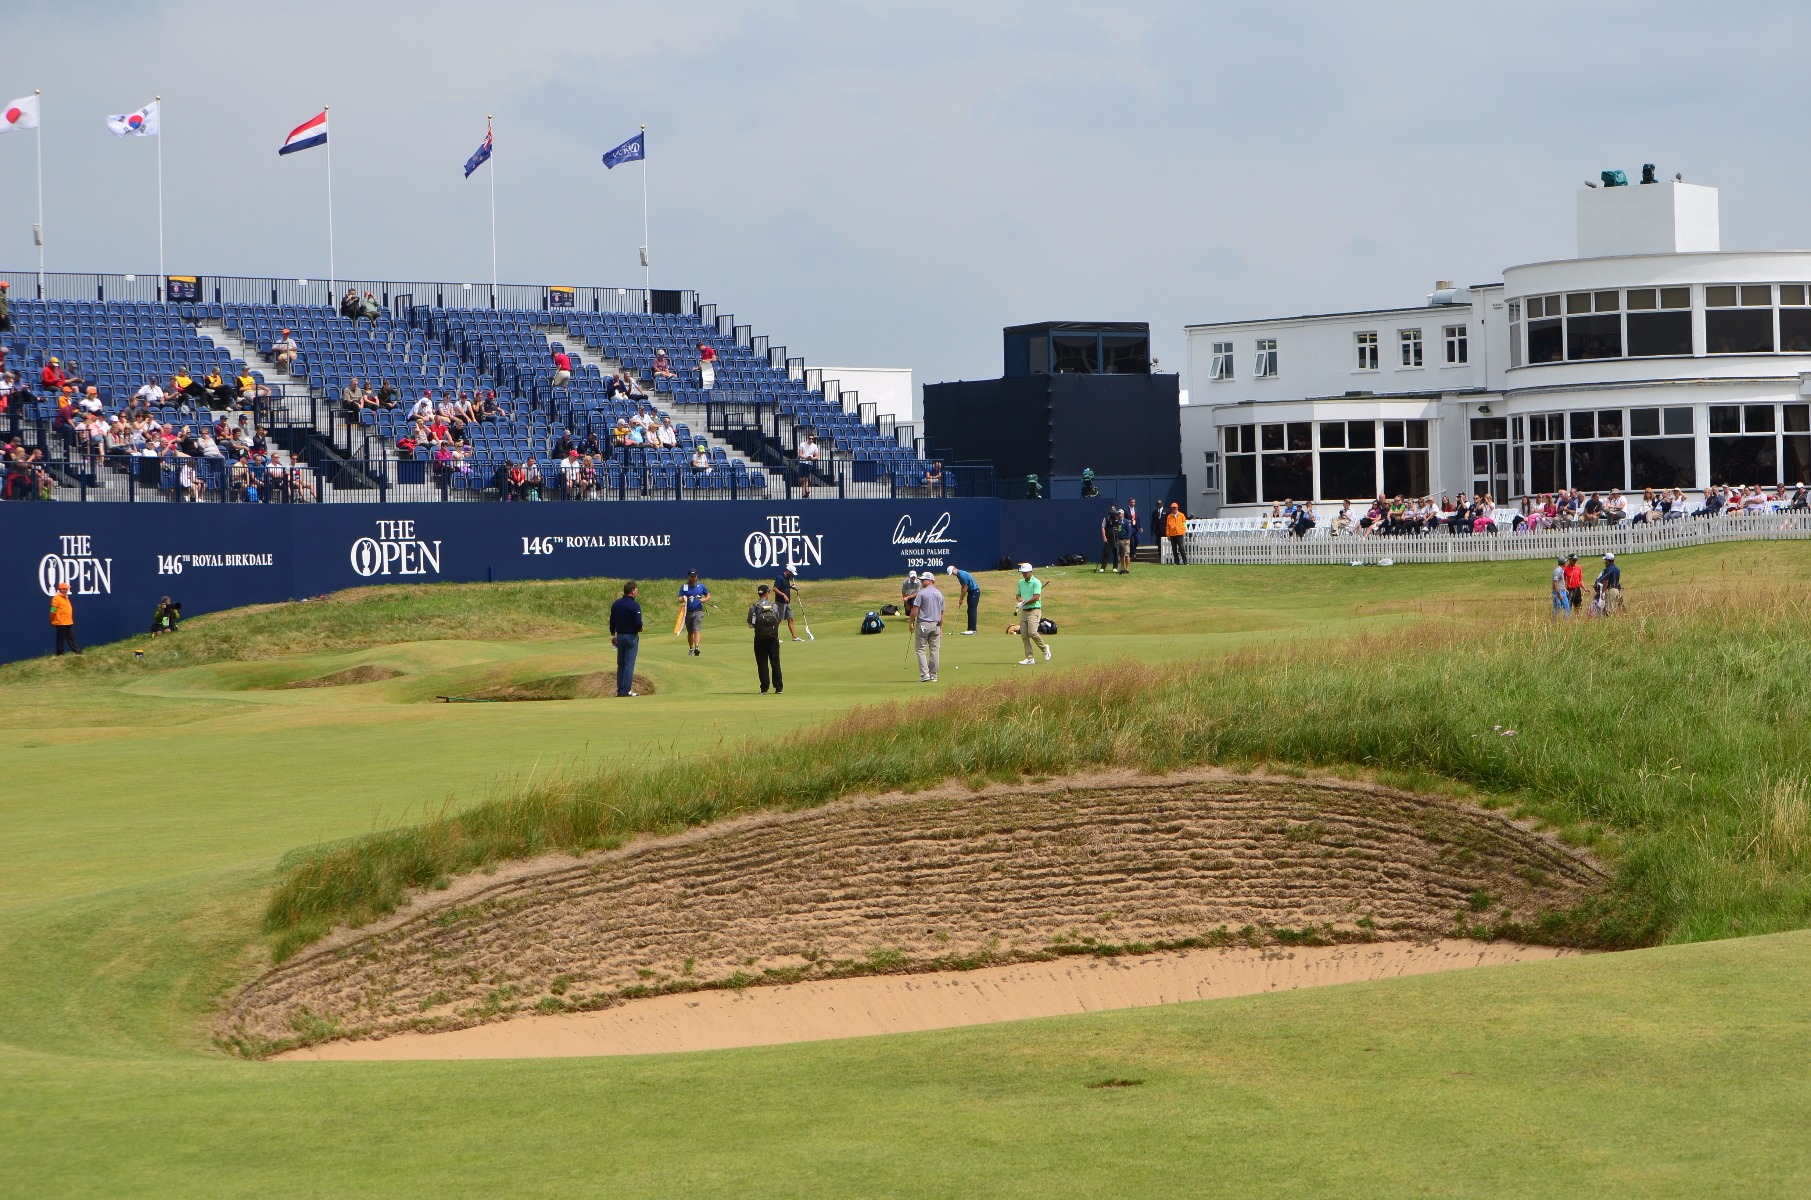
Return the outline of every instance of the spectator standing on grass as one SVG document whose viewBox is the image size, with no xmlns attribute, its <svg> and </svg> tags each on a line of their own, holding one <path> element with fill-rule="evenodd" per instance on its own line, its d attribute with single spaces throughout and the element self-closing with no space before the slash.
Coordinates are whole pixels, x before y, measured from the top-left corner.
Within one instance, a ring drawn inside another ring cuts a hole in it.
<svg viewBox="0 0 1811 1200">
<path fill-rule="evenodd" d="M 916 653 L 921 671 L 921 682 L 937 682 L 940 663 L 940 650 L 946 599 L 936 585 L 935 577 L 929 570 L 921 573 L 913 624 Z"/>
<path fill-rule="evenodd" d="M 916 596 L 919 589 L 920 581 L 916 571 L 908 571 L 907 575 L 901 586 L 901 596 L 900 607 L 909 622 L 911 619 Z"/>
<path fill-rule="evenodd" d="M 1612 616 L 1621 612 L 1623 603 L 1623 595 L 1620 570 L 1613 552 L 1603 555 L 1604 565 L 1594 585 L 1602 597 L 1602 616 Z"/>
<path fill-rule="evenodd" d="M 82 652 L 77 644 L 74 627 L 73 607 L 70 598 L 70 585 L 66 582 L 59 582 L 51 602 L 49 620 L 55 636 L 55 655 L 62 656 L 65 646 L 74 654 L 80 656 Z"/>
<path fill-rule="evenodd" d="M 1164 518 L 1163 532 L 1170 544 L 1173 564 L 1180 565 L 1185 564 L 1186 524 L 1187 519 L 1177 502 L 1172 501 Z M 1345 511 L 1349 512 L 1350 506 L 1348 501 Z"/>
<path fill-rule="evenodd" d="M 688 641 L 689 655 L 701 656 L 701 640 L 704 606 L 710 595 L 708 588 L 700 582 L 697 570 L 688 571 L 687 581 L 679 589 L 679 596 L 683 609 L 683 625 Z"/>
<path fill-rule="evenodd" d="M 1140 530 L 1136 500 L 1135 497 L 1128 500 L 1122 531 L 1126 543 L 1125 555 L 1128 565 L 1135 556 L 1140 542 Z"/>
<path fill-rule="evenodd" d="M 613 603 L 609 618 L 611 641 L 617 652 L 617 697 L 634 697 L 638 694 L 633 690 L 633 675 L 643 623 L 642 610 L 636 598 L 638 584 L 633 580 L 624 583 L 621 597 Z"/>
<path fill-rule="evenodd" d="M 780 605 L 775 602 L 768 585 L 763 584 L 758 587 L 756 601 L 750 605 L 746 620 L 753 633 L 753 645 L 761 694 L 767 694 L 771 685 L 774 695 L 783 693 L 783 678 L 781 669 L 779 627 L 782 621 Z"/>
<path fill-rule="evenodd" d="M 1105 573 L 1109 566 L 1118 571 L 1119 552 L 1117 544 L 1117 536 L 1120 520 L 1120 509 L 1114 504 L 1102 519 L 1101 528 L 1102 546 L 1100 562 L 1096 573 Z"/>
<path fill-rule="evenodd" d="M 1551 576 L 1551 591 L 1552 613 L 1551 619 L 1556 621 L 1562 615 L 1570 618 L 1573 614 L 1566 583 L 1566 560 L 1562 557 L 1556 559 L 1556 565 Z"/>
<path fill-rule="evenodd" d="M 1578 563 L 1576 554 L 1566 556 L 1564 568 L 1565 585 L 1570 606 L 1575 613 L 1582 603 L 1582 568 Z"/>
<path fill-rule="evenodd" d="M 1042 649 L 1044 661 L 1051 661 L 1051 649 L 1044 641 L 1038 627 L 1043 616 L 1042 599 L 1043 582 L 1034 576 L 1032 564 L 1026 562 L 1019 565 L 1021 577 L 1017 585 L 1018 600 L 1014 607 L 1019 616 L 1019 628 L 1025 655 L 1018 665 L 1035 665 L 1034 649 Z"/>
<path fill-rule="evenodd" d="M 788 564 L 774 581 L 772 588 L 773 599 L 779 609 L 781 617 L 785 622 L 793 642 L 800 642 L 794 623 L 794 615 L 792 605 L 797 589 L 795 568 Z"/>
<path fill-rule="evenodd" d="M 957 579 L 960 588 L 959 603 L 966 606 L 967 620 L 962 636 L 970 636 L 976 633 L 981 590 L 972 574 L 953 565 L 947 567 L 947 573 Z"/>
</svg>

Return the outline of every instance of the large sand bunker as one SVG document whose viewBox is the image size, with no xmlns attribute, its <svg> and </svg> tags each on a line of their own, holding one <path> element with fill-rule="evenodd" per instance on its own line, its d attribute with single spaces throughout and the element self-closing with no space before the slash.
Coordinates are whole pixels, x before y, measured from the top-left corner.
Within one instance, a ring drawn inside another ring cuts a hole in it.
<svg viewBox="0 0 1811 1200">
<path fill-rule="evenodd" d="M 669 994 L 592 1012 L 526 1017 L 443 1032 L 405 1033 L 381 1038 L 333 1041 L 292 1051 L 285 1058 L 346 1061 L 568 1057 L 680 1052 L 896 1033 L 1220 998 L 1561 957 L 1570 951 L 1549 947 L 1445 939 L 1429 943 L 1384 942 L 1324 947 L 1189 950 L 1132 957 L 1075 957 L 958 972 L 809 981 L 786 986 Z"/>
<path fill-rule="evenodd" d="M 463 1028 L 518 1014 L 587 1011 L 668 993 L 1010 964 L 1074 956 L 1235 945 L 1305 945 L 1450 937 L 1482 926 L 1514 932 L 1537 929 L 1544 913 L 1569 909 L 1603 886 L 1602 872 L 1582 856 L 1497 814 L 1436 798 L 1337 781 L 1202 775 L 1157 780 L 1129 777 L 890 797 L 738 820 L 600 855 L 541 864 L 357 934 L 346 934 L 273 970 L 240 995 L 221 1032 L 252 1051 L 338 1038 Z"/>
</svg>

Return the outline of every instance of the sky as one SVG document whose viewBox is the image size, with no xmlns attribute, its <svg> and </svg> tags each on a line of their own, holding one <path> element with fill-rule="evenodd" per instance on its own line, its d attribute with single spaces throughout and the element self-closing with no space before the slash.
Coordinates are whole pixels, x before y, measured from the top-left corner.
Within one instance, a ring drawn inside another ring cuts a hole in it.
<svg viewBox="0 0 1811 1200">
<path fill-rule="evenodd" d="M 641 168 L 603 169 L 599 156 L 646 124 L 653 285 L 691 289 L 814 366 L 910 366 L 918 383 L 999 375 L 1002 326 L 1045 320 L 1148 320 L 1163 370 L 1182 369 L 1186 323 L 1418 303 L 1438 279 L 1496 281 L 1506 265 L 1574 254 L 1574 192 L 1606 166 L 1719 185 L 1725 248 L 1807 248 L 1811 160 L 1798 154 L 1806 122 L 1811 4 L 1608 0 L 1503 4 L 1351 2 L 950 3 L 477 3 L 13 0 L 0 53 L 0 101 L 43 89 L 43 186 L 48 269 L 156 274 L 156 144 L 109 136 L 103 119 L 162 97 L 166 262 L 171 273 L 326 277 L 326 153 L 275 154 L 287 131 L 331 104 L 335 256 L 340 277 L 483 281 L 490 277 L 490 179 L 494 168 L 502 282 L 640 286 Z M 33 134 L 0 136 L 0 268 L 17 276 L 36 264 Z M 494 113 L 493 165 L 461 178 Z"/>
</svg>

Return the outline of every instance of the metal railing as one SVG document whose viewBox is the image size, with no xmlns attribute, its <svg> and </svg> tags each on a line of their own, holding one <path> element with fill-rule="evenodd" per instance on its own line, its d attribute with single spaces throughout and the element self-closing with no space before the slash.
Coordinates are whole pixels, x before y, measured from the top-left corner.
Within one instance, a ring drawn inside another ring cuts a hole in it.
<svg viewBox="0 0 1811 1200">
<path fill-rule="evenodd" d="M 1671 519 L 1522 532 L 1454 534 L 1442 531 L 1424 534 L 1358 536 L 1317 528 L 1303 537 L 1292 537 L 1282 520 L 1266 529 L 1211 532 L 1206 522 L 1191 521 L 1185 540 L 1185 560 L 1192 565 L 1348 565 L 1352 564 L 1486 562 L 1554 558 L 1575 553 L 1581 558 L 1672 549 L 1718 542 L 1811 539 L 1811 511 L 1796 511 Z M 1167 539 L 1162 542 L 1163 562 L 1174 562 Z"/>
<path fill-rule="evenodd" d="M 387 309 L 398 297 L 409 296 L 414 304 L 459 309 L 499 309 L 694 314 L 700 309 L 697 292 L 687 289 L 654 289 L 548 284 L 498 284 L 479 282 L 416 281 L 203 275 L 195 277 L 197 294 L 194 300 L 172 299 L 171 304 L 238 304 L 336 307 L 346 288 L 372 292 Z M 14 282 L 14 299 L 25 299 L 28 280 L 32 298 L 53 301 L 165 302 L 165 278 L 155 275 L 47 271 L 41 278 L 35 270 L 0 271 L 0 276 Z"/>
</svg>

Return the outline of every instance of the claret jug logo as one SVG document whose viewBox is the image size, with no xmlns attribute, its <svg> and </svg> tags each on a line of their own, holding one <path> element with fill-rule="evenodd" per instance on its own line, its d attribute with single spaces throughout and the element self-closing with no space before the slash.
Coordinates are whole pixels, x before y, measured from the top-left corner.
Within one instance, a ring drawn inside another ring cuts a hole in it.
<svg viewBox="0 0 1811 1200">
<path fill-rule="evenodd" d="M 47 595 L 55 595 L 59 584 L 67 583 L 75 595 L 111 594 L 112 559 L 97 556 L 93 551 L 91 535 L 63 535 L 58 538 L 60 552 L 44 556 L 40 561 L 38 574 L 41 590 Z"/>
<path fill-rule="evenodd" d="M 781 566 L 821 565 L 823 561 L 823 534 L 805 534 L 801 529 L 801 517 L 794 515 L 766 517 L 767 528 L 749 533 L 744 544 L 745 559 L 752 568 L 763 569 Z"/>
<path fill-rule="evenodd" d="M 396 575 L 409 576 L 438 575 L 441 569 L 441 540 L 428 541 L 417 538 L 414 520 L 379 520 L 375 523 L 377 536 L 359 538 L 351 545 L 350 558 L 352 569 L 359 575 L 365 577 Z"/>
</svg>

